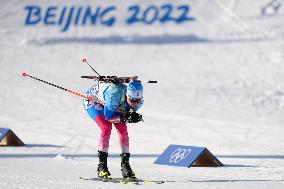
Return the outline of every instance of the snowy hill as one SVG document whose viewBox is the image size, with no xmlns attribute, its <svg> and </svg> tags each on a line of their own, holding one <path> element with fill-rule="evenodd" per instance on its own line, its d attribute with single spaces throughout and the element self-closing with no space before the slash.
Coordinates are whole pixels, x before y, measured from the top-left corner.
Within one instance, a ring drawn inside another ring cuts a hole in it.
<svg viewBox="0 0 284 189">
<path fill-rule="evenodd" d="M 281 188 L 284 184 L 283 112 L 284 108 L 284 9 L 283 5 L 277 10 L 275 6 L 284 2 L 267 0 L 263 1 L 228 0 L 134 1 L 73 1 L 68 3 L 65 1 L 45 2 L 12 0 L 0 2 L 0 69 L 0 88 L 0 127 L 11 128 L 27 145 L 23 147 L 0 147 L 0 188 L 99 188 L 106 187 L 125 188 L 125 185 L 87 182 L 79 180 L 79 176 L 91 177 L 96 176 L 97 159 L 96 154 L 100 130 L 84 111 L 80 98 L 55 88 L 21 76 L 22 71 L 34 76 L 78 92 L 82 93 L 92 85 L 92 81 L 81 79 L 81 75 L 93 75 L 92 69 L 81 63 L 81 57 L 86 57 L 99 73 L 111 75 L 137 75 L 144 80 L 158 80 L 158 84 L 145 84 L 145 104 L 141 110 L 145 120 L 143 123 L 129 125 L 130 145 L 133 156 L 131 160 L 134 171 L 141 178 L 172 181 L 159 186 L 159 188 L 248 188 Z M 153 161 L 170 144 L 180 144 L 207 147 L 225 166 L 221 168 L 177 168 L 154 165 Z M 120 166 L 118 137 L 113 129 L 110 151 L 110 171 L 114 177 L 120 176 Z M 128 22 L 135 8 L 139 8 L 138 17 L 145 20 L 134 23 Z M 163 24 L 157 15 L 165 15 L 169 10 L 172 19 L 165 18 Z M 68 21 L 72 9 L 73 15 L 67 29 L 63 31 Z M 111 26 L 104 25 L 111 23 L 111 18 L 116 19 Z M 101 15 L 93 19 L 96 11 Z M 186 19 L 181 18 L 182 13 L 186 13 Z M 146 185 L 150 188 L 156 186 Z"/>
</svg>

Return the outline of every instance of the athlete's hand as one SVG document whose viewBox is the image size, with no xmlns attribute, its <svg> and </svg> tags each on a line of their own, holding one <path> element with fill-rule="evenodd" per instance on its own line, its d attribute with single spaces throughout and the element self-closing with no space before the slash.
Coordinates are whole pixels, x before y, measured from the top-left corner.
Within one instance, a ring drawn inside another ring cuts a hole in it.
<svg viewBox="0 0 284 189">
<path fill-rule="evenodd" d="M 138 113 L 134 112 L 131 114 L 131 116 L 128 120 L 129 123 L 137 123 L 143 120 L 142 117 L 142 115 Z"/>
<path fill-rule="evenodd" d="M 131 110 L 127 112 L 126 112 L 124 116 L 122 116 L 121 121 L 122 122 L 135 123 L 139 123 L 137 122 L 143 121 L 142 116 L 141 114 L 137 113 L 132 110 Z"/>
</svg>

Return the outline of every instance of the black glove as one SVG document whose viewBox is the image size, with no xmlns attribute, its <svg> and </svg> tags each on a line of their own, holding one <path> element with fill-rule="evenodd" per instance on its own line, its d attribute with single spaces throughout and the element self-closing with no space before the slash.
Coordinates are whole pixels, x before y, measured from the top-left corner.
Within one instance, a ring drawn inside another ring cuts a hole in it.
<svg viewBox="0 0 284 189">
<path fill-rule="evenodd" d="M 130 110 L 124 114 L 121 118 L 121 122 L 122 122 L 126 123 L 124 122 L 133 123 L 137 123 L 143 120 L 142 117 L 142 115 L 133 111 L 134 110 Z"/>
<path fill-rule="evenodd" d="M 129 118 L 128 122 L 131 123 L 137 123 L 143 120 L 142 117 L 142 115 L 138 113 L 134 112 L 131 114 L 130 120 Z"/>
</svg>

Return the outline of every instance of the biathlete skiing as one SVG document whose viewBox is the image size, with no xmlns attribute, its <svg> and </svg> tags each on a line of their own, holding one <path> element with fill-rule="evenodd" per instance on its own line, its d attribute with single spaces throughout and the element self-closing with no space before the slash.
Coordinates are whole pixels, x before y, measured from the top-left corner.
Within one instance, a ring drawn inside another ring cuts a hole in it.
<svg viewBox="0 0 284 189">
<path fill-rule="evenodd" d="M 83 106 L 89 116 L 99 127 L 101 131 L 98 148 L 98 155 L 99 161 L 97 170 L 98 178 L 87 179 L 82 177 L 79 179 L 88 180 L 95 180 L 107 182 L 121 183 L 126 183 L 130 182 L 137 183 L 153 183 L 160 184 L 165 182 L 163 181 L 155 181 L 139 179 L 137 178 L 131 168 L 129 161 L 130 157 L 129 142 L 129 138 L 127 128 L 127 123 L 137 123 L 143 121 L 141 114 L 137 113 L 137 110 L 140 109 L 144 102 L 143 97 L 143 86 L 141 81 L 137 79 L 139 76 L 130 77 L 102 76 L 90 65 L 88 63 L 86 59 L 82 59 L 83 63 L 87 63 L 89 66 L 98 76 L 81 76 L 81 78 L 92 79 L 98 82 L 85 92 L 84 96 L 79 93 L 55 84 L 49 82 L 33 76 L 25 72 L 21 73 L 23 77 L 30 78 L 54 87 L 69 93 L 83 98 Z M 119 138 L 121 149 L 121 170 L 123 179 L 112 179 L 107 164 L 110 137 L 113 125 L 116 128 Z M 142 81 L 145 83 L 157 83 L 157 81 Z"/>
<path fill-rule="evenodd" d="M 99 127 L 101 131 L 98 148 L 98 155 L 99 161 L 98 165 L 97 172 L 99 178 L 111 178 L 111 175 L 108 169 L 107 162 L 109 146 L 109 142 L 113 124 L 118 134 L 121 148 L 121 169 L 123 178 L 135 179 L 136 177 L 134 172 L 133 172 L 129 163 L 130 154 L 129 145 L 129 138 L 127 128 L 127 123 L 137 123 L 143 120 L 142 115 L 136 112 L 143 104 L 143 86 L 140 81 L 133 80 L 126 84 L 118 82 L 119 83 L 112 83 L 100 82 L 92 86 L 85 94 L 87 96 L 97 100 L 103 103 L 97 103 L 84 98 L 83 103 L 84 107 L 90 118 L 94 120 Z"/>
</svg>

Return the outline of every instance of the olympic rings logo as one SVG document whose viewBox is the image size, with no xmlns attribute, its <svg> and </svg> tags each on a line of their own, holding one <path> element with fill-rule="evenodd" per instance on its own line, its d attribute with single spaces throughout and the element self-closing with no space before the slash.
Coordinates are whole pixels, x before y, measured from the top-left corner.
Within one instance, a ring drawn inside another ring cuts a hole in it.
<svg viewBox="0 0 284 189">
<path fill-rule="evenodd" d="M 171 155 L 171 157 L 169 161 L 171 163 L 177 163 L 184 159 L 185 158 L 191 153 L 191 149 L 183 149 L 179 148 L 175 150 Z"/>
</svg>

